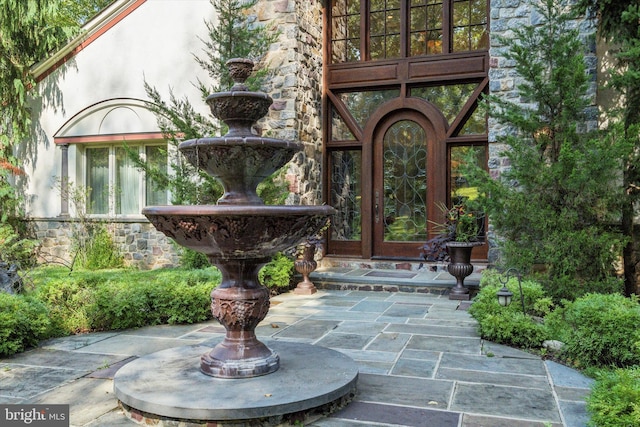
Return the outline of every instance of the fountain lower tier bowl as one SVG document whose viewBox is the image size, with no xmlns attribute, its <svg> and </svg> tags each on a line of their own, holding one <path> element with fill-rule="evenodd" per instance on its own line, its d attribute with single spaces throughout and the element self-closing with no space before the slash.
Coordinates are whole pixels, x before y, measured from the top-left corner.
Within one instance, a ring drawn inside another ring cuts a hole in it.
<svg viewBox="0 0 640 427">
<path fill-rule="evenodd" d="M 155 206 L 144 208 L 142 212 L 157 229 L 181 245 L 205 254 L 211 259 L 267 259 L 279 252 L 298 244 L 308 237 L 313 235 L 326 224 L 328 217 L 336 212 L 331 206 L 268 206 L 236 205 L 193 205 L 179 206 Z"/>
<path fill-rule="evenodd" d="M 240 135 L 194 139 L 185 141 L 179 145 L 179 149 L 191 164 L 219 180 L 224 188 L 224 194 L 217 204 L 240 204 L 244 205 L 263 204 L 262 200 L 256 193 L 257 186 L 267 178 L 290 161 L 294 155 L 302 149 L 302 144 L 278 139 L 261 137 L 253 135 Z"/>
<path fill-rule="evenodd" d="M 229 175 L 231 182 L 244 176 L 249 176 L 263 179 L 267 177 L 290 161 L 294 154 L 300 151 L 304 145 L 300 143 L 287 141 L 279 139 L 262 137 L 251 135 L 241 135 L 239 136 L 230 136 L 201 138 L 184 141 L 179 145 L 179 149 L 192 165 L 204 170 L 212 176 L 224 178 Z"/>
</svg>

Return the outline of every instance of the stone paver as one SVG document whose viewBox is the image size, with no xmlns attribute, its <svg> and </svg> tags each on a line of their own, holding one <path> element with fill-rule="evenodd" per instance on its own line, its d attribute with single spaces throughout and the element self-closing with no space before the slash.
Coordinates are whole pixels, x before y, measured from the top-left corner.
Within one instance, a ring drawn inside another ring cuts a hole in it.
<svg viewBox="0 0 640 427">
<path fill-rule="evenodd" d="M 406 426 L 471 427 L 487 426 L 500 427 L 584 426 L 588 420 L 584 401 L 592 381 L 576 371 L 525 352 L 481 340 L 477 334 L 475 321 L 458 303 L 438 294 L 321 290 L 312 296 L 298 296 L 290 293 L 273 297 L 270 313 L 256 330 L 260 337 L 270 340 L 305 343 L 332 348 L 352 358 L 359 367 L 358 391 L 353 402 L 340 411 L 310 423 L 315 427 Z M 143 355 L 177 346 L 212 345 L 219 341 L 225 330 L 214 321 L 194 325 L 162 326 L 115 332 L 89 334 L 46 341 L 38 348 L 0 361 L 0 403 L 70 403 L 71 426 L 114 427 L 134 425 L 120 410 L 113 392 L 113 374 L 123 365 Z"/>
</svg>

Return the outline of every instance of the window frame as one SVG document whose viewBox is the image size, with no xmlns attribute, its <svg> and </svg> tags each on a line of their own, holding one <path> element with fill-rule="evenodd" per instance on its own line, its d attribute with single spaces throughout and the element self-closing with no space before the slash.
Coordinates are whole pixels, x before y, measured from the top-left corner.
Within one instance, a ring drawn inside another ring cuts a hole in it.
<svg viewBox="0 0 640 427">
<path fill-rule="evenodd" d="M 421 5 L 412 5 L 410 0 L 399 0 L 400 10 L 399 34 L 400 38 L 399 56 L 387 56 L 386 50 L 380 58 L 371 59 L 372 36 L 371 31 L 371 2 L 366 0 L 360 0 L 360 31 L 358 37 L 354 37 L 349 31 L 348 19 L 356 15 L 346 10 L 342 14 L 334 16 L 334 2 L 343 0 L 334 0 L 327 8 L 327 17 L 328 63 L 332 65 L 350 63 L 374 62 L 388 60 L 414 58 L 424 56 L 430 56 L 488 51 L 488 46 L 467 50 L 455 50 L 454 45 L 454 32 L 464 27 L 468 33 L 470 28 L 478 26 L 477 21 L 464 26 L 454 24 L 454 6 L 468 1 L 470 8 L 472 0 L 440 0 L 442 9 L 441 32 L 441 52 L 412 55 L 411 38 L 417 31 L 412 31 L 411 20 L 412 10 L 423 6 L 427 8 L 434 5 L 427 4 Z M 345 56 L 358 59 L 334 60 L 334 47 L 336 42 L 345 42 Z M 334 35 L 334 29 L 338 27 L 334 18 L 345 17 L 344 35 Z M 485 15 L 485 33 L 488 37 L 490 25 L 490 2 L 487 0 Z M 359 40 L 359 54 L 353 55 L 348 54 L 349 41 Z M 383 34 L 377 34 L 373 37 L 382 37 L 386 41 L 387 33 Z"/>
<path fill-rule="evenodd" d="M 116 192 L 119 190 L 116 188 L 117 180 L 117 149 L 124 149 L 123 144 L 94 143 L 96 144 L 83 144 L 81 150 L 82 165 L 81 176 L 79 180 L 87 192 L 89 191 L 89 150 L 108 148 L 108 183 L 107 204 L 108 208 L 106 213 L 92 213 L 89 204 L 89 193 L 84 200 L 87 216 L 91 218 L 145 218 L 140 211 L 146 206 L 147 194 L 147 179 L 145 171 L 137 169 L 137 178 L 138 184 L 137 199 L 139 210 L 137 213 L 117 213 L 117 199 Z M 138 141 L 129 143 L 129 147 L 137 149 L 141 158 L 146 160 L 146 148 L 152 146 L 164 147 L 167 151 L 167 173 L 169 173 L 170 167 L 170 155 L 168 145 L 166 141 Z M 170 204 L 171 196 L 170 191 L 166 189 L 166 204 Z"/>
</svg>

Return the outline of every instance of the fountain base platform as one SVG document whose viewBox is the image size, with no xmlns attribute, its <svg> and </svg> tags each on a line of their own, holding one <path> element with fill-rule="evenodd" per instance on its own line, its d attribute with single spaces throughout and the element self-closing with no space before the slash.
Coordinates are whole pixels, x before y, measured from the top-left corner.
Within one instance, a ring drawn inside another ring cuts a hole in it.
<svg viewBox="0 0 640 427">
<path fill-rule="evenodd" d="M 319 408 L 329 412 L 333 402 L 336 409 L 355 394 L 358 372 L 357 365 L 351 358 L 337 351 L 307 344 L 264 340 L 267 345 L 281 355 L 280 368 L 275 372 L 260 377 L 231 379 L 217 378 L 206 375 L 200 371 L 200 357 L 211 348 L 203 345 L 172 348 L 144 356 L 122 367 L 114 376 L 114 391 L 128 417 L 135 421 L 147 424 L 151 421 L 156 425 L 174 426 L 178 420 L 194 425 L 216 422 L 220 425 L 227 425 L 246 420 L 271 419 L 275 425 L 287 415 L 299 413 Z"/>
</svg>

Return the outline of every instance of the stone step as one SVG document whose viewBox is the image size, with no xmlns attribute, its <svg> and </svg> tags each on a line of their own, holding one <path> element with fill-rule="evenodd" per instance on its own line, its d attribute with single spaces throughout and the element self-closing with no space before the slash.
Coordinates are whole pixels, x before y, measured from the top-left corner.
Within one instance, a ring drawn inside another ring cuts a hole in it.
<svg viewBox="0 0 640 427">
<path fill-rule="evenodd" d="M 342 258 L 338 259 L 329 259 L 325 257 L 314 272 L 309 275 L 311 281 L 320 289 L 349 290 L 398 292 L 411 292 L 445 294 L 455 285 L 456 279 L 447 271 L 445 263 L 433 264 L 416 262 L 367 260 Z M 464 280 L 465 285 L 471 290 L 477 290 L 481 276 L 482 271 L 486 268 L 486 264 L 474 263 L 474 272 Z"/>
</svg>

